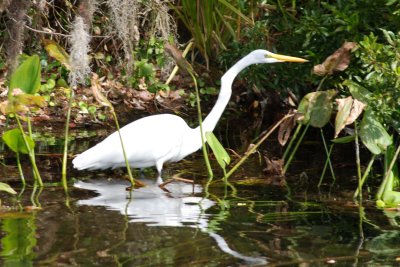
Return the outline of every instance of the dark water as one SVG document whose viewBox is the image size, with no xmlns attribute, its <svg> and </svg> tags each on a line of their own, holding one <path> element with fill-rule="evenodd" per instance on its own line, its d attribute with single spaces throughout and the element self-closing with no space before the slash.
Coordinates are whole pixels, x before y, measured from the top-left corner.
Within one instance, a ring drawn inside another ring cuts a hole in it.
<svg viewBox="0 0 400 267">
<path fill-rule="evenodd" d="M 71 185 L 68 198 L 60 186 L 47 186 L 42 190 L 28 187 L 18 199 L 2 194 L 1 199 L 6 206 L 0 214 L 1 240 L 1 266 L 250 266 L 254 265 L 283 266 L 396 266 L 400 255 L 400 235 L 398 224 L 398 213 L 374 209 L 373 201 L 365 199 L 363 207 L 359 207 L 350 200 L 355 186 L 353 167 L 341 164 L 337 166 L 337 182 L 331 186 L 332 179 L 327 177 L 320 193 L 317 187 L 323 156 L 317 148 L 307 159 L 298 158 L 286 180 L 287 186 L 281 180 L 265 175 L 257 155 L 231 179 L 234 188 L 224 186 L 218 175 L 208 187 L 201 152 L 180 163 L 169 165 L 166 169 L 166 178 L 176 174 L 196 181 L 195 185 L 177 182 L 167 185 L 167 192 L 154 185 L 155 172 L 149 170 L 141 180 L 149 185 L 129 193 L 126 189 L 128 184 L 122 177 L 122 172 L 70 172 Z M 47 181 L 59 181 L 59 160 L 38 156 Z M 55 141 L 43 141 L 38 151 L 55 156 L 61 145 Z M 79 151 L 89 144 L 91 132 L 84 137 L 73 135 L 78 142 L 72 144 L 72 148 Z M 17 175 L 14 168 L 2 165 L 2 174 L 8 177 Z M 11 185 L 20 190 L 20 185 L 11 179 Z M 25 162 L 25 169 L 29 169 L 29 163 Z M 5 160 L 7 164 L 13 160 Z"/>
</svg>

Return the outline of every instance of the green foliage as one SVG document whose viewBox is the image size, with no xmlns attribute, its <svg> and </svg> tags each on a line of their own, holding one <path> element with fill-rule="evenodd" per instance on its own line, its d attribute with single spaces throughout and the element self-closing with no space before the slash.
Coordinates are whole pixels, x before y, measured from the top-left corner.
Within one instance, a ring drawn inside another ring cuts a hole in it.
<svg viewBox="0 0 400 267">
<path fill-rule="evenodd" d="M 0 191 L 2 191 L 6 192 L 10 194 L 17 194 L 17 192 L 7 184 L 2 182 L 0 182 Z"/>
<path fill-rule="evenodd" d="M 160 90 L 168 90 L 169 86 L 160 81 L 159 78 L 158 71 L 165 65 L 166 59 L 164 52 L 164 45 L 162 41 L 152 36 L 148 41 L 142 41 L 134 53 L 136 59 L 134 67 L 134 74 L 130 77 L 128 77 L 128 81 L 133 88 L 144 89 L 154 93 Z"/>
<path fill-rule="evenodd" d="M 333 106 L 333 98 L 336 94 L 336 90 L 330 90 L 326 91 L 322 91 L 312 92 L 306 95 L 299 104 L 298 111 L 300 113 L 305 117 L 300 121 L 304 124 L 310 123 L 311 126 L 321 128 L 326 125 L 329 121 L 332 112 Z"/>
<path fill-rule="evenodd" d="M 383 126 L 378 120 L 376 116 L 372 113 L 370 109 L 367 109 L 364 114 L 363 118 L 361 122 L 359 134 L 364 145 L 374 154 L 381 154 L 385 152 L 387 147 L 392 144 L 392 139 Z"/>
<path fill-rule="evenodd" d="M 15 129 L 9 130 L 3 133 L 2 138 L 5 143 L 10 149 L 16 153 L 28 154 L 30 150 L 34 149 L 35 145 L 34 141 L 28 136 L 25 137 L 29 148 L 26 145 L 20 129 L 16 128 L 18 129 Z"/>
<path fill-rule="evenodd" d="M 181 0 L 179 6 L 172 6 L 182 22 L 190 32 L 195 41 L 195 45 L 205 60 L 208 67 L 210 58 L 217 55 L 222 50 L 226 49 L 227 44 L 232 40 L 236 40 L 236 34 L 235 30 L 240 31 L 240 21 L 242 20 L 248 23 L 251 21 L 241 12 L 237 1 L 217 0 L 204 0 L 195 2 L 191 0 Z"/>
<path fill-rule="evenodd" d="M 206 139 L 208 144 L 212 150 L 220 167 L 225 171 L 226 170 L 226 166 L 229 165 L 230 161 L 230 157 L 229 155 L 221 144 L 216 137 L 212 132 L 206 132 L 205 135 L 206 135 Z"/>
<path fill-rule="evenodd" d="M 10 90 L 9 93 L 9 97 L 12 93 L 12 90 L 16 88 L 20 89 L 24 92 L 28 94 L 34 94 L 39 90 L 41 82 L 41 67 L 39 57 L 38 55 L 34 55 L 29 57 L 21 64 L 19 66 L 14 72 L 11 77 L 9 86 Z"/>
<path fill-rule="evenodd" d="M 356 51 L 356 55 L 359 60 L 362 67 L 352 71 L 350 79 L 345 81 L 345 85 L 349 87 L 350 91 L 354 97 L 369 105 L 372 108 L 378 119 L 386 125 L 393 127 L 400 134 L 400 104 L 398 100 L 400 97 L 400 58 L 398 52 L 400 49 L 400 35 L 383 29 L 385 43 L 378 42 L 378 37 L 372 33 L 365 37 L 360 43 L 360 48 Z"/>
</svg>

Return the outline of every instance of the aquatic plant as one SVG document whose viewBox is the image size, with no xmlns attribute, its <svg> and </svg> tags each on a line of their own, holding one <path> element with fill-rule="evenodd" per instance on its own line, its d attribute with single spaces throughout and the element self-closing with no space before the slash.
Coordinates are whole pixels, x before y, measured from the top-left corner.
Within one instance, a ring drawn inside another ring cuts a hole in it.
<svg viewBox="0 0 400 267">
<path fill-rule="evenodd" d="M 38 181 L 40 186 L 44 186 L 38 169 L 36 164 L 34 148 L 34 140 L 33 140 L 31 123 L 29 115 L 31 107 L 38 106 L 40 107 L 45 105 L 44 97 L 33 95 L 39 90 L 41 82 L 41 68 L 38 55 L 34 55 L 25 59 L 13 73 L 11 76 L 10 81 L 8 95 L 8 100 L 2 103 L 0 109 L 4 114 L 11 115 L 15 118 L 19 127 L 18 132 L 8 132 L 8 138 L 7 136 L 7 132 L 3 133 L 3 140 L 6 134 L 6 143 L 16 153 L 22 152 L 22 153 L 26 152 L 29 156 L 33 170 L 33 174 L 36 181 Z M 27 121 L 28 135 L 26 135 L 20 120 L 23 118 Z M 17 137 L 17 135 L 22 137 L 25 147 L 17 141 L 22 139 Z M 23 174 L 20 169 L 22 179 L 24 184 Z"/>
</svg>

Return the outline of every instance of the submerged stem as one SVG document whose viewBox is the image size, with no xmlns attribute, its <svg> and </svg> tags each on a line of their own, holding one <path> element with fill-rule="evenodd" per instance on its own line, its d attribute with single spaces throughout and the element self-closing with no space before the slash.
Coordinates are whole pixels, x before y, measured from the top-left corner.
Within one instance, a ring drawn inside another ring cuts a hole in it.
<svg viewBox="0 0 400 267">
<path fill-rule="evenodd" d="M 25 187 L 26 183 L 22 168 L 20 161 L 19 152 L 16 153 L 17 159 L 17 164 L 21 179 L 23 187 Z"/>
<path fill-rule="evenodd" d="M 133 188 L 135 184 L 135 181 L 132 174 L 128 159 L 127 160 L 126 151 L 123 142 L 122 136 L 121 136 L 119 123 L 115 112 L 111 105 L 111 111 L 116 125 L 121 145 L 124 158 L 128 174 L 130 182 Z"/>
</svg>

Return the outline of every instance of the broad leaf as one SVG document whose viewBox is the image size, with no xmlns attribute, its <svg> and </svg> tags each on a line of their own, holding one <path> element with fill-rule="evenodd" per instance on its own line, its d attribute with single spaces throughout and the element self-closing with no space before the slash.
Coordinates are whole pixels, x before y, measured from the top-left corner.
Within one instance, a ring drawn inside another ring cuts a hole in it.
<svg viewBox="0 0 400 267">
<path fill-rule="evenodd" d="M 299 104 L 298 111 L 304 115 L 301 123 L 306 124 L 309 122 L 311 126 L 315 127 L 320 128 L 326 125 L 329 121 L 332 112 L 333 106 L 332 102 L 333 98 L 336 94 L 336 90 L 329 90 L 325 91 L 319 91 L 310 93 L 305 96 Z"/>
<path fill-rule="evenodd" d="M 21 132 L 20 129 L 13 129 L 5 132 L 3 134 L 2 138 L 5 143 L 10 149 L 16 153 L 20 153 L 27 154 L 30 152 L 26 146 Z M 33 150 L 35 145 L 34 141 L 28 136 L 25 136 L 29 147 L 30 147 L 30 150 Z"/>
<path fill-rule="evenodd" d="M 334 73 L 336 71 L 344 71 L 348 66 L 350 62 L 351 56 L 351 50 L 355 48 L 357 44 L 353 42 L 345 42 L 342 46 L 331 55 L 321 64 L 314 66 L 313 70 L 314 74 L 321 76 L 330 75 Z"/>
<path fill-rule="evenodd" d="M 377 155 L 382 153 L 386 150 L 387 146 L 392 145 L 392 139 L 382 125 L 377 119 L 370 109 L 367 109 L 364 114 L 360 127 L 360 132 L 359 130 L 360 137 L 363 143 L 372 153 Z"/>
<path fill-rule="evenodd" d="M 215 135 L 211 132 L 208 132 L 204 135 L 206 135 L 207 142 L 210 147 L 212 150 L 215 156 L 217 161 L 221 167 L 221 168 L 225 170 L 226 166 L 230 163 L 230 157 L 229 155 L 218 140 Z"/>
<path fill-rule="evenodd" d="M 370 100 L 372 93 L 368 90 L 360 85 L 350 80 L 346 80 L 343 84 L 349 88 L 349 90 L 353 97 L 359 101 L 363 102 L 364 104 L 368 104 Z"/>
<path fill-rule="evenodd" d="M 394 182 L 394 175 L 393 171 L 390 171 L 388 179 L 386 183 L 384 191 L 382 195 L 382 199 L 384 202 L 384 206 L 387 207 L 392 207 L 396 206 L 400 204 L 400 192 L 394 191 L 393 192 Z"/>
<path fill-rule="evenodd" d="M 335 121 L 335 138 L 336 138 L 342 129 L 347 125 L 351 124 L 360 116 L 366 105 L 356 99 L 353 99 L 350 95 L 349 97 L 342 99 L 336 99 L 336 100 L 338 107 L 338 112 Z"/>
<path fill-rule="evenodd" d="M 24 92 L 28 94 L 33 94 L 37 92 L 40 88 L 41 82 L 41 71 L 40 60 L 38 55 L 34 55 L 27 58 L 14 72 L 11 76 L 10 80 L 9 91 L 9 96 L 12 96 L 12 90 L 16 88 L 20 88 Z"/>
<path fill-rule="evenodd" d="M 43 40 L 44 47 L 47 52 L 49 56 L 54 58 L 58 61 L 69 70 L 71 70 L 71 67 L 69 63 L 70 61 L 68 53 L 65 51 L 63 47 L 62 47 L 56 42 L 52 40 L 46 39 Z"/>
<path fill-rule="evenodd" d="M 46 102 L 44 98 L 45 97 L 35 95 L 25 94 L 17 94 L 19 95 L 15 95 L 8 100 L 4 101 L 0 103 L 0 112 L 6 115 L 12 113 L 25 112 L 29 110 L 29 107 L 42 107 L 46 106 Z"/>
<path fill-rule="evenodd" d="M 337 137 L 341 130 L 345 127 L 347 119 L 350 115 L 351 108 L 353 103 L 353 98 L 349 96 L 349 97 L 342 99 L 336 99 L 336 100 L 338 107 L 338 112 L 336 116 L 335 123 L 335 138 Z"/>
<path fill-rule="evenodd" d="M 4 191 L 11 194 L 17 194 L 17 192 L 7 184 L 2 182 L 0 182 L 0 191 Z"/>
</svg>

